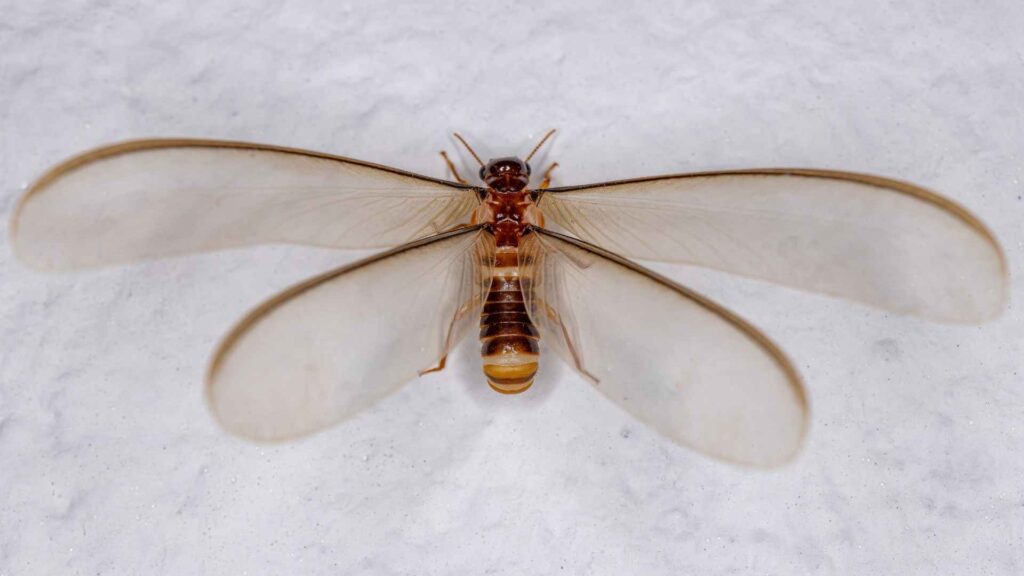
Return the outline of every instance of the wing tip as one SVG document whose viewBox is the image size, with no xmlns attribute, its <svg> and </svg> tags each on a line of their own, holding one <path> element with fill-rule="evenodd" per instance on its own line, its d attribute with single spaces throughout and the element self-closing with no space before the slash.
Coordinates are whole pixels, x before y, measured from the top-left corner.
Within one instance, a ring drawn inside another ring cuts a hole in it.
<svg viewBox="0 0 1024 576">
<path fill-rule="evenodd" d="M 249 443 L 264 446 L 276 446 L 316 432 L 314 431 L 296 436 L 290 435 L 273 434 L 256 426 L 248 425 L 241 421 L 229 419 L 222 408 L 222 402 L 217 399 L 215 389 L 217 387 L 216 378 L 217 363 L 219 359 L 220 349 L 218 348 L 208 367 L 204 382 L 203 390 L 204 402 L 208 413 L 219 429 L 231 436 Z"/>
<path fill-rule="evenodd" d="M 756 470 L 770 470 L 784 468 L 796 462 L 803 452 L 806 445 L 811 421 L 811 411 L 804 397 L 798 397 L 798 404 L 800 412 L 800 421 L 794 432 L 785 442 L 766 450 L 764 446 L 756 446 L 758 438 L 751 437 L 751 442 L 745 450 L 728 452 L 723 451 L 719 452 L 711 451 L 685 443 L 683 445 L 719 461 L 738 467 Z"/>
<path fill-rule="evenodd" d="M 802 453 L 807 442 L 807 438 L 811 422 L 811 409 L 801 381 L 790 382 L 792 387 L 799 391 L 796 397 L 798 408 L 800 412 L 800 422 L 791 438 L 782 446 L 771 451 L 755 450 L 759 454 L 759 458 L 743 457 L 718 457 L 732 464 L 755 469 L 776 469 L 785 467 L 795 462 Z"/>
<path fill-rule="evenodd" d="M 14 259 L 18 264 L 35 272 L 40 273 L 53 274 L 68 270 L 68 268 L 54 265 L 51 259 L 43 258 L 37 250 L 32 250 L 27 246 L 27 242 L 22 233 L 21 220 L 21 201 L 9 221 L 7 233 L 7 242 Z"/>
</svg>

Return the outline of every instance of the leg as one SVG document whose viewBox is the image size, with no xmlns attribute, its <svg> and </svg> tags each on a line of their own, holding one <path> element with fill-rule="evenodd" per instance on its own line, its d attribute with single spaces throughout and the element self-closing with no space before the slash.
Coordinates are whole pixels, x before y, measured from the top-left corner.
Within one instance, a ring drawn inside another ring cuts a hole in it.
<svg viewBox="0 0 1024 576">
<path fill-rule="evenodd" d="M 418 371 L 418 375 L 421 377 L 425 375 L 430 373 L 442 371 L 445 367 L 447 358 L 447 354 L 445 354 L 438 363 L 434 366 L 430 368 Z"/>
<path fill-rule="evenodd" d="M 553 162 L 544 173 L 542 181 L 538 187 L 539 190 L 543 190 L 547 189 L 550 185 L 551 179 L 551 172 L 559 165 L 557 162 Z"/>
<path fill-rule="evenodd" d="M 441 151 L 440 153 L 446 164 L 448 168 L 457 182 L 461 184 L 468 184 L 468 182 L 461 177 L 458 172 L 455 166 L 451 161 L 445 151 Z"/>
<path fill-rule="evenodd" d="M 479 297 L 476 297 L 468 303 L 464 305 L 454 314 L 447 331 L 442 357 L 437 364 L 429 368 L 421 370 L 417 373 L 421 377 L 429 373 L 441 371 L 445 368 L 447 357 L 451 347 L 455 326 L 469 311 L 474 309 L 479 302 Z"/>
<path fill-rule="evenodd" d="M 576 369 L 580 374 L 589 380 L 595 385 L 599 385 L 599 379 L 586 370 L 564 323 L 556 311 L 546 304 L 542 304 L 549 319 L 553 322 L 558 324 L 563 337 Z"/>
</svg>

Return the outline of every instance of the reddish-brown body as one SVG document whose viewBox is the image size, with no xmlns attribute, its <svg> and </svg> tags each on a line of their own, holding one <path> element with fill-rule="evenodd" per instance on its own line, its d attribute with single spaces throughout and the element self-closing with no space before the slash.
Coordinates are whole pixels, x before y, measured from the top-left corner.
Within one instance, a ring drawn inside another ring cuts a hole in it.
<svg viewBox="0 0 1024 576">
<path fill-rule="evenodd" d="M 529 166 L 515 157 L 491 161 L 480 173 L 489 187 L 485 199 L 473 217 L 473 222 L 486 224 L 495 237 L 496 250 L 491 285 L 482 311 L 480 336 L 484 371 L 490 385 L 494 390 L 504 393 L 518 393 L 526 390 L 532 383 L 537 370 L 539 354 L 539 334 L 527 313 L 523 289 L 529 289 L 530 279 L 521 275 L 518 248 L 520 239 L 528 225 L 543 225 L 543 218 L 526 186 L 529 180 Z"/>
<path fill-rule="evenodd" d="M 501 192 L 491 189 L 474 217 L 473 223 L 487 223 L 495 237 L 497 247 L 518 247 L 519 240 L 527 224 L 543 225 L 543 218 L 532 198 L 532 194 L 526 190 L 511 192 Z"/>
</svg>

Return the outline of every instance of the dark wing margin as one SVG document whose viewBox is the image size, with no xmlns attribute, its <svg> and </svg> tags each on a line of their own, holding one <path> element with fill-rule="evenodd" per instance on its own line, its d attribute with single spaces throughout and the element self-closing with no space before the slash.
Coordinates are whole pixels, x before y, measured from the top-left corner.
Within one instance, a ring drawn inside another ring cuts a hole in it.
<svg viewBox="0 0 1024 576">
<path fill-rule="evenodd" d="M 137 140 L 103 147 L 73 158 L 53 168 L 32 185 L 16 207 L 10 228 L 11 242 L 19 259 L 44 271 L 78 269 L 268 243 L 288 243 L 351 249 L 390 247 L 447 230 L 465 222 L 479 201 L 478 189 L 338 156 L 296 149 L 240 142 L 186 139 Z"/>
<path fill-rule="evenodd" d="M 953 201 L 910 183 L 864 174 L 812 169 L 758 169 L 686 174 L 546 190 L 538 201 L 548 219 L 575 236 L 631 258 L 693 264 L 857 301 L 888 310 L 948 322 L 976 323 L 997 316 L 1005 306 L 1008 291 L 1007 262 L 995 237 L 978 218 Z"/>
<path fill-rule="evenodd" d="M 206 389 L 209 407 L 222 426 L 234 434 L 257 441 L 282 441 L 321 430 L 356 415 L 439 362 L 478 319 L 490 280 L 494 249 L 493 236 L 481 226 L 468 227 L 423 239 L 311 279 L 285 291 L 256 308 L 227 335 L 211 360 Z"/>
<path fill-rule="evenodd" d="M 645 424 L 674 441 L 720 459 L 756 466 L 778 466 L 790 460 L 801 446 L 807 422 L 807 401 L 799 375 L 783 353 L 764 335 L 739 317 L 695 292 L 598 247 L 579 240 L 536 227 L 523 237 L 520 247 L 520 264 L 528 310 L 541 333 L 542 341 L 594 383 L 596 389 Z"/>
</svg>

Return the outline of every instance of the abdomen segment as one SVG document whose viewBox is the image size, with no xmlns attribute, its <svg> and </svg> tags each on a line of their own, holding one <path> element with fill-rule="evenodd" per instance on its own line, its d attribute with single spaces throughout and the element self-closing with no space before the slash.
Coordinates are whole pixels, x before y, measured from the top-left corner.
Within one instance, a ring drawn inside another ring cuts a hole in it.
<svg viewBox="0 0 1024 576">
<path fill-rule="evenodd" d="M 500 393 L 511 394 L 522 392 L 531 386 L 538 367 L 539 349 L 539 336 L 526 311 L 522 289 L 523 280 L 519 274 L 517 250 L 513 247 L 499 247 L 495 257 L 494 277 L 482 312 L 480 336 L 482 347 L 483 370 L 491 387 Z"/>
</svg>

